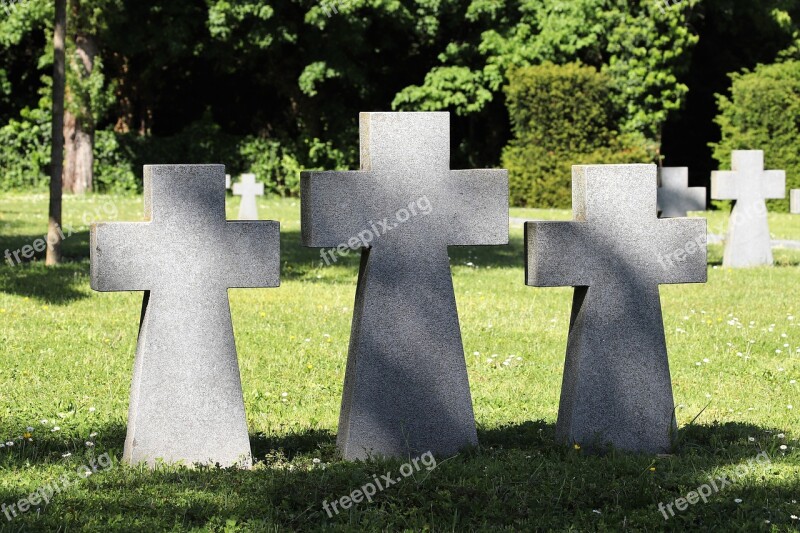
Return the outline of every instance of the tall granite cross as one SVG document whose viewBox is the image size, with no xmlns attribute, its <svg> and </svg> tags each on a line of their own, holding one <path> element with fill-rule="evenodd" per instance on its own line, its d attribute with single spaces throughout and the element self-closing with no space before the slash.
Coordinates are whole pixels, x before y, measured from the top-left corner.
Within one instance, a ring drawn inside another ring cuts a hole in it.
<svg viewBox="0 0 800 533">
<path fill-rule="evenodd" d="M 275 222 L 226 222 L 224 165 L 158 165 L 144 168 L 145 215 L 149 222 L 94 224 L 91 229 L 91 287 L 97 291 L 145 291 L 131 392 L 124 459 L 131 463 L 176 462 L 250 466 L 250 448 L 227 292 L 229 288 L 274 287 L 279 285 L 279 224 Z"/>
<path fill-rule="evenodd" d="M 508 243 L 508 180 L 506 170 L 450 170 L 449 113 L 364 113 L 360 114 L 361 172 L 306 172 L 301 175 L 302 235 L 305 246 L 332 248 L 331 255 L 363 247 L 337 441 L 346 459 L 380 456 L 408 457 L 427 452 L 446 455 L 478 442 L 448 256 L 447 246 L 496 245 Z"/>
<path fill-rule="evenodd" d="M 663 167 L 658 170 L 659 187 L 658 192 L 658 209 L 662 218 L 686 217 L 689 211 L 704 211 L 706 207 L 706 187 L 689 187 L 688 167 Z"/>
<path fill-rule="evenodd" d="M 764 152 L 759 150 L 732 151 L 732 171 L 718 171 L 712 172 L 711 186 L 713 199 L 724 200 L 735 200 L 728 227 L 723 258 L 723 267 L 747 267 L 773 264 L 773 259 L 765 199 L 785 198 L 786 171 L 778 170 L 764 171 Z"/>
<path fill-rule="evenodd" d="M 256 176 L 253 174 L 243 174 L 240 178 L 239 183 L 234 184 L 232 191 L 234 195 L 241 196 L 241 202 L 238 220 L 257 220 L 259 219 L 256 197 L 264 195 L 264 183 L 256 183 Z"/>
<path fill-rule="evenodd" d="M 790 214 L 800 214 L 800 189 L 792 189 L 790 192 Z"/>
<path fill-rule="evenodd" d="M 669 451 L 676 423 L 659 293 L 659 284 L 706 282 L 706 219 L 657 219 L 656 165 L 573 166 L 573 222 L 530 222 L 526 224 L 527 285 L 540 287 L 575 286 L 560 404 L 556 430 L 559 440 L 597 449 L 610 445 L 621 450 L 656 453 Z"/>
</svg>

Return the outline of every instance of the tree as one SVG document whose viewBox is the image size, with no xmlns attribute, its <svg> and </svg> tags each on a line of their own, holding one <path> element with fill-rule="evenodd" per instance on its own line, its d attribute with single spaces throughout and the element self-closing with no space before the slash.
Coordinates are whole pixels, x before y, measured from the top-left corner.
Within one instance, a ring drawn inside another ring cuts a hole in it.
<svg viewBox="0 0 800 533">
<path fill-rule="evenodd" d="M 55 265 L 61 262 L 62 185 L 64 138 L 63 134 L 64 118 L 64 97 L 66 81 L 65 65 L 66 61 L 65 41 L 66 37 L 66 0 L 56 0 L 56 7 L 53 37 L 54 60 L 53 64 L 52 117 L 52 135 L 50 189 L 48 235 L 48 245 L 46 259 L 46 265 Z"/>
</svg>

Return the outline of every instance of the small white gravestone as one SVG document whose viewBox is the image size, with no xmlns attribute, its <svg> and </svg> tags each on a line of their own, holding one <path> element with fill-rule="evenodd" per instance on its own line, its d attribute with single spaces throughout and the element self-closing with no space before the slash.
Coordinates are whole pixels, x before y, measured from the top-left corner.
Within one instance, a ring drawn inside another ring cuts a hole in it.
<svg viewBox="0 0 800 533">
<path fill-rule="evenodd" d="M 773 259 L 765 199 L 774 199 L 785 198 L 786 173 L 782 170 L 764 171 L 764 152 L 759 150 L 732 151 L 732 171 L 712 171 L 712 199 L 736 201 L 731 213 L 724 251 L 723 266 L 731 268 L 773 265 Z"/>
<path fill-rule="evenodd" d="M 259 218 L 256 197 L 264 195 L 264 183 L 256 183 L 256 176 L 253 174 L 243 174 L 240 178 L 240 182 L 233 185 L 233 194 L 241 197 L 241 202 L 238 220 L 258 220 Z"/>
<path fill-rule="evenodd" d="M 659 187 L 658 192 L 658 209 L 662 218 L 671 218 L 686 217 L 689 211 L 704 211 L 706 207 L 706 187 L 689 187 L 689 176 L 687 167 L 664 167 L 659 169 L 658 176 Z"/>
</svg>

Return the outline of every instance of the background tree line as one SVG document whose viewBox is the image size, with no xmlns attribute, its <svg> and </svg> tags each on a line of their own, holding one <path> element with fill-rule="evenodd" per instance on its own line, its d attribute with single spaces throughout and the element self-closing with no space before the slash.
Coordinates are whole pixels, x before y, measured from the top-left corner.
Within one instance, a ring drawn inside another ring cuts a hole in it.
<svg viewBox="0 0 800 533">
<path fill-rule="evenodd" d="M 513 199 L 520 205 L 564 205 L 565 165 L 595 157 L 608 162 L 663 158 L 665 165 L 690 165 L 694 182 L 702 182 L 716 165 L 710 143 L 721 141 L 716 94 L 730 91 L 730 73 L 796 57 L 800 0 L 681 0 L 341 0 L 336 13 L 322 0 L 169 0 L 68 0 L 64 190 L 138 190 L 142 163 L 222 162 L 234 173 L 253 170 L 275 194 L 296 194 L 300 168 L 347 168 L 357 164 L 357 113 L 366 110 L 450 110 L 453 114 L 453 168 L 508 165 L 512 169 Z M 0 15 L 0 190 L 44 186 L 49 172 L 54 4 L 49 0 L 22 0 Z"/>
</svg>

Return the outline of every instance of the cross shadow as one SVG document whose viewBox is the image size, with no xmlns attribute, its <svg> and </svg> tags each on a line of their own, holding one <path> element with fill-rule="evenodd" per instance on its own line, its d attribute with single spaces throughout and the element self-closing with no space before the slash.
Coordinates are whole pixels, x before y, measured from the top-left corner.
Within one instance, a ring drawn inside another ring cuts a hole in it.
<svg viewBox="0 0 800 533">
<path fill-rule="evenodd" d="M 493 513 L 498 497 L 505 507 L 511 505 L 545 529 L 563 527 L 578 514 L 589 511 L 580 507 L 587 500 L 605 513 L 617 506 L 621 491 L 628 495 L 625 512 L 659 517 L 658 502 L 669 502 L 708 482 L 710 477 L 752 459 L 760 452 L 759 443 L 749 443 L 748 438 L 779 430 L 740 423 L 688 426 L 684 445 L 674 456 L 654 461 L 651 456 L 614 453 L 596 457 L 553 443 L 554 424 L 544 421 L 507 424 L 478 431 L 481 446 L 448 459 L 438 458 L 437 468 L 378 492 L 373 501 L 360 504 L 351 511 L 328 516 L 322 507 L 387 472 L 398 473 L 402 460 L 339 461 L 331 447 L 336 437 L 326 429 L 272 436 L 251 435 L 252 448 L 259 462 L 251 472 L 233 469 L 165 467 L 152 471 L 145 468 L 115 465 L 54 496 L 48 505 L 21 515 L 9 524 L 0 515 L 0 531 L 77 529 L 129 532 L 134 515 L 138 530 L 161 531 L 169 523 L 184 529 L 231 527 L 305 530 L 387 528 L 371 521 L 419 509 L 433 525 L 446 526 L 458 512 L 461 527 L 491 522 L 494 526 L 515 528 L 522 515 Z M 21 471 L 48 464 L 51 472 L 20 486 L 0 486 L 0 502 L 12 503 L 44 485 L 88 462 L 89 456 L 78 452 L 65 460 L 63 443 L 44 435 L 34 445 L 3 454 L 0 466 Z M 767 483 L 771 501 L 789 501 L 797 496 L 799 481 L 776 477 L 757 483 L 741 483 L 711 496 L 708 504 L 694 506 L 663 523 L 663 529 L 680 531 L 719 522 L 719 508 L 736 497 L 752 502 L 764 499 L 762 483 Z M 119 460 L 126 431 L 122 424 L 112 423 L 99 429 L 97 456 L 106 453 Z M 575 494 L 564 493 L 565 486 L 581 487 Z M 770 453 L 773 462 L 782 461 L 777 453 Z M 71 450 L 81 449 L 84 443 L 76 441 Z"/>
</svg>

